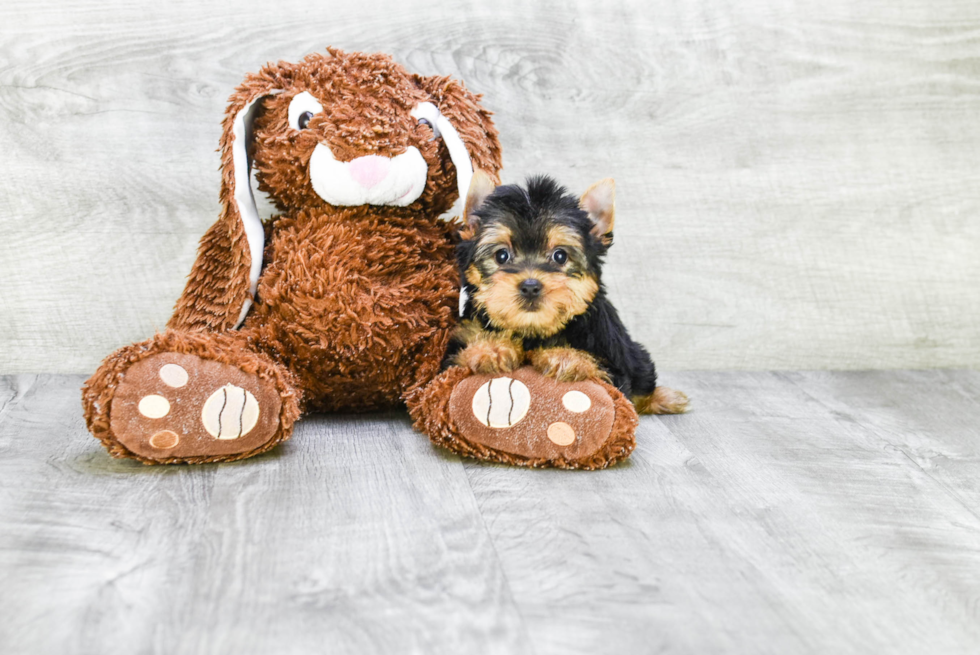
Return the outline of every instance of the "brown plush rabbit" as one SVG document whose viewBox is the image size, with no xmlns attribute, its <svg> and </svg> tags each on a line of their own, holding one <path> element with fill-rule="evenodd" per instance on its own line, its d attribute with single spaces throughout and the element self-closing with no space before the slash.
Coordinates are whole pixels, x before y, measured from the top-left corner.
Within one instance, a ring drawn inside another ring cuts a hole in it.
<svg viewBox="0 0 980 655">
<path fill-rule="evenodd" d="M 222 161 L 221 216 L 203 237 L 189 280 L 164 333 L 112 353 L 82 389 L 87 426 L 115 457 L 132 457 L 147 463 L 227 461 L 262 453 L 290 436 L 294 421 L 305 411 L 364 411 L 408 403 L 418 423 L 437 441 L 461 453 L 516 463 L 534 463 L 537 450 L 508 452 L 502 460 L 492 443 L 483 453 L 475 452 L 471 441 L 446 439 L 464 429 L 446 410 L 456 382 L 469 376 L 458 370 L 435 386 L 426 387 L 436 376 L 458 311 L 459 281 L 453 258 L 454 224 L 439 219 L 468 188 L 474 165 L 497 179 L 501 158 L 497 132 L 478 98 L 451 78 L 411 75 L 386 55 L 327 51 L 294 64 L 279 62 L 247 76 L 230 99 L 220 144 Z M 557 457 L 556 465 L 601 466 L 630 453 L 635 419 L 610 389 L 607 413 L 618 407 L 617 428 L 605 419 L 584 460 Z M 253 167 L 260 187 L 282 213 L 263 224 L 258 218 L 249 180 Z M 534 381 L 548 398 L 560 398 L 560 384 L 538 376 Z M 532 406 L 529 420 L 542 413 Z"/>
</svg>

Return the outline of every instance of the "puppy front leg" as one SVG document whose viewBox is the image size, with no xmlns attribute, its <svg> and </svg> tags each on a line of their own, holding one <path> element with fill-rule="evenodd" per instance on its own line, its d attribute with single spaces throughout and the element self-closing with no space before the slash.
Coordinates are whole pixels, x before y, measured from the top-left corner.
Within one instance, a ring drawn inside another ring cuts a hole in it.
<svg viewBox="0 0 980 655">
<path fill-rule="evenodd" d="M 533 367 L 541 374 L 561 382 L 575 382 L 593 378 L 609 381 L 609 375 L 600 368 L 595 358 L 583 351 L 567 347 L 557 347 L 534 350 L 530 354 L 530 361 Z"/>
<path fill-rule="evenodd" d="M 454 358 L 454 363 L 458 366 L 465 367 L 478 374 L 493 374 L 510 372 L 520 367 L 524 359 L 523 349 L 519 342 L 500 336 L 483 335 L 470 341 Z"/>
</svg>

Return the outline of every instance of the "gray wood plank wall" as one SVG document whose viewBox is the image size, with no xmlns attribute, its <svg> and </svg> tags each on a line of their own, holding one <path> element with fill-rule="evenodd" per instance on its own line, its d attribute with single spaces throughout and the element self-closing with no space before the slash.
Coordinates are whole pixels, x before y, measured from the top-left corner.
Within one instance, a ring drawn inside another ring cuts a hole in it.
<svg viewBox="0 0 980 655">
<path fill-rule="evenodd" d="M 219 123 L 227 97 L 243 75 L 270 60 L 295 59 L 331 44 L 344 48 L 389 52 L 415 72 L 453 74 L 484 94 L 503 136 L 506 180 L 548 171 L 576 190 L 606 175 L 619 183 L 617 238 L 606 280 L 629 325 L 665 368 L 836 368 L 980 366 L 980 167 L 980 4 L 973 0 L 833 0 L 793 3 L 776 0 L 648 0 L 632 2 L 358 2 L 226 2 L 212 3 L 45 0 L 4 0 L 0 11 L 0 371 L 87 372 L 111 349 L 162 329 L 192 261 L 198 239 L 217 215 Z"/>
</svg>

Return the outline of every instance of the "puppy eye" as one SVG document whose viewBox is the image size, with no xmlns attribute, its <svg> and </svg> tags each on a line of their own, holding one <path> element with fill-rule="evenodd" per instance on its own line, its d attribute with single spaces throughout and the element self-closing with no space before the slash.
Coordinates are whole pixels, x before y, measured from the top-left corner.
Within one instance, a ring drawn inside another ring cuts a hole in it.
<svg viewBox="0 0 980 655">
<path fill-rule="evenodd" d="M 502 265 L 509 261 L 510 257 L 510 253 L 505 247 L 496 251 L 494 255 L 494 260 L 498 265 Z"/>
<path fill-rule="evenodd" d="M 568 257 L 567 252 L 563 249 L 559 248 L 554 251 L 552 255 L 552 260 L 556 263 L 560 265 L 564 265 L 567 261 Z"/>
<path fill-rule="evenodd" d="M 321 113 L 324 110 L 318 100 L 308 92 L 304 91 L 296 95 L 290 102 L 288 110 L 288 119 L 290 127 L 297 130 L 301 130 L 306 129 L 311 119 L 317 114 Z"/>
</svg>

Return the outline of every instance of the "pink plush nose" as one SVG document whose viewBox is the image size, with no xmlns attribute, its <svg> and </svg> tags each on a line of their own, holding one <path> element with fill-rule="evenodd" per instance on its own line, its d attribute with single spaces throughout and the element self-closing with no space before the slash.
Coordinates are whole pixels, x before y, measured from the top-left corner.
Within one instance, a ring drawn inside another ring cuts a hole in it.
<svg viewBox="0 0 980 655">
<path fill-rule="evenodd" d="M 374 155 L 370 155 L 357 158 L 348 163 L 349 170 L 352 177 L 363 187 L 368 189 L 374 186 L 386 177 L 389 171 L 390 165 L 390 158 Z"/>
</svg>

